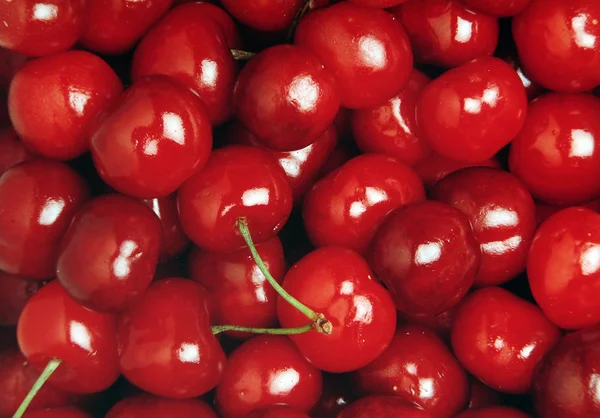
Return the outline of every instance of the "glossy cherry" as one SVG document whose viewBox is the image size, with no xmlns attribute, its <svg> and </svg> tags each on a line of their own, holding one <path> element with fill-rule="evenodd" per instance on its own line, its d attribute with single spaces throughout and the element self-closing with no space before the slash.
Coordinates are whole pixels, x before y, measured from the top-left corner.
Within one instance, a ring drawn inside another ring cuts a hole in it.
<svg viewBox="0 0 600 418">
<path fill-rule="evenodd" d="M 516 409 L 508 407 L 500 406 L 485 408 L 478 409 L 474 409 L 462 412 L 462 413 L 456 416 L 456 418 L 530 418 L 530 416 Z"/>
<path fill-rule="evenodd" d="M 165 197 L 144 200 L 147 206 L 151 208 L 160 220 L 162 227 L 162 245 L 159 260 L 161 262 L 165 262 L 174 258 L 184 252 L 190 242 L 182 229 L 179 219 L 177 204 L 177 194 L 174 193 Z"/>
<path fill-rule="evenodd" d="M 512 68 L 506 62 L 494 57 L 480 58 L 448 71 L 427 85 L 418 100 L 416 111 L 417 115 L 418 133 L 437 153 L 454 160 L 468 162 L 478 162 L 491 158 L 514 138 L 524 125 L 527 109 L 527 97 L 521 80 Z"/>
<path fill-rule="evenodd" d="M 198 399 L 192 399 L 178 400 L 161 398 L 145 394 L 127 397 L 121 400 L 110 409 L 104 418 L 167 418 L 171 417 L 184 418 L 217 418 L 216 414 L 210 406 L 204 402 Z"/>
<path fill-rule="evenodd" d="M 479 11 L 485 14 L 500 17 L 510 17 L 521 13 L 528 7 L 532 0 L 460 0 L 463 4 L 469 8 L 469 9 Z"/>
<path fill-rule="evenodd" d="M 87 199 L 89 194 L 88 188 L 83 179 L 73 170 L 63 163 L 40 159 L 25 162 L 11 168 L 0 177 L 0 269 L 6 272 L 23 276 L 33 279 L 46 279 L 54 277 L 58 245 L 74 214 Z"/>
<path fill-rule="evenodd" d="M 35 410 L 26 412 L 23 416 L 25 418 L 92 418 L 92 415 L 88 413 L 81 409 L 75 407 L 69 406 L 64 407 L 48 408 Z"/>
<path fill-rule="evenodd" d="M 266 407 L 257 409 L 248 414 L 243 418 L 310 418 L 307 414 L 284 405 L 274 405 Z"/>
<path fill-rule="evenodd" d="M 242 3 L 237 0 L 221 0 L 223 6 L 235 19 L 252 28 L 260 31 L 273 32 L 287 29 L 290 25 L 296 14 L 302 5 L 303 0 L 291 0 L 274 2 L 269 0 L 247 0 Z"/>
<path fill-rule="evenodd" d="M 492 158 L 479 162 L 470 163 L 457 161 L 453 160 L 436 153 L 431 153 L 428 157 L 418 164 L 413 167 L 423 182 L 426 189 L 430 189 L 434 187 L 436 183 L 448 175 L 463 168 L 474 167 L 483 167 L 502 168 L 499 162 L 496 158 Z"/>
<path fill-rule="evenodd" d="M 175 6 L 179 3 L 189 2 L 193 4 L 185 7 L 187 8 L 178 7 L 178 10 L 187 10 L 191 12 L 193 10 L 195 13 L 202 14 L 204 18 L 210 19 L 218 25 L 222 31 L 228 46 L 232 49 L 243 50 L 244 47 L 243 42 L 244 42 L 238 29 L 238 25 L 227 11 L 222 8 L 218 1 L 214 0 L 198 2 L 194 0 L 175 0 Z"/>
<path fill-rule="evenodd" d="M 531 101 L 545 92 L 544 88 L 534 81 L 531 78 L 526 72 L 518 57 L 518 54 L 514 45 L 509 45 L 508 47 L 500 48 L 496 53 L 497 56 L 507 62 L 515 71 L 521 80 L 526 92 L 528 99 Z"/>
<path fill-rule="evenodd" d="M 96 169 L 104 181 L 121 193 L 140 198 L 151 198 L 167 196 L 177 190 L 181 184 L 201 168 L 207 160 L 212 146 L 212 135 L 210 122 L 206 111 L 197 96 L 184 86 L 165 76 L 149 76 L 137 81 L 123 94 L 119 100 L 101 119 L 91 138 L 91 149 Z"/>
<path fill-rule="evenodd" d="M 336 79 L 341 97 L 342 106 L 353 109 L 374 107 L 383 104 L 397 95 L 408 81 L 412 71 L 413 59 L 408 38 L 401 24 L 388 13 L 382 10 L 358 6 L 345 1 L 326 8 L 318 9 L 308 14 L 300 21 L 295 34 L 295 44 L 305 47 L 315 53 L 326 68 Z"/>
<path fill-rule="evenodd" d="M 0 271 L 0 326 L 16 326 L 19 317 L 23 308 L 32 295 L 43 286 L 43 282 L 36 280 L 27 279 Z"/>
<path fill-rule="evenodd" d="M 321 395 L 315 406 L 311 409 L 310 414 L 312 418 L 325 418 L 336 417 L 346 407 L 353 402 L 356 397 L 352 390 L 346 375 L 340 374 L 335 374 L 323 373 L 323 387 Z"/>
<path fill-rule="evenodd" d="M 424 411 L 400 398 L 392 396 L 371 395 L 363 398 L 355 402 L 341 412 L 336 418 L 361 418 L 384 417 L 421 418 L 434 418 L 434 415 Z"/>
<path fill-rule="evenodd" d="M 34 153 L 26 147 L 24 143 L 18 138 L 16 132 L 11 127 L 0 130 L 0 176 L 10 168 L 15 165 L 22 162 L 27 161 L 36 157 Z"/>
<path fill-rule="evenodd" d="M 535 216 L 535 205 L 527 189 L 519 179 L 509 173 L 497 169 L 481 167 L 472 167 L 453 173 L 437 183 L 432 193 L 434 198 L 459 209 L 465 213 L 470 221 L 482 253 L 481 264 L 475 283 L 476 286 L 496 285 L 512 279 L 524 269 L 528 250 L 536 227 Z"/>
</svg>

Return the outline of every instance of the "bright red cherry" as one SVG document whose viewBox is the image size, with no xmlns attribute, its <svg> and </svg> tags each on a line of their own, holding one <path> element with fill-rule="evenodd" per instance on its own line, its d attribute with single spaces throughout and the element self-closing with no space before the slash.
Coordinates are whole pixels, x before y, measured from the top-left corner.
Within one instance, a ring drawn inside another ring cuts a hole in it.
<svg viewBox="0 0 600 418">
<path fill-rule="evenodd" d="M 246 245 L 236 227 L 237 218 L 246 217 L 249 227 L 256 244 L 265 241 L 275 236 L 288 219 L 292 208 L 292 195 L 290 186 L 283 171 L 272 154 L 264 148 L 238 145 L 231 145 L 212 152 L 206 166 L 182 186 L 178 193 L 178 204 L 181 223 L 184 231 L 196 245 L 206 250 L 226 252 L 235 250 Z"/>
<path fill-rule="evenodd" d="M 503 406 L 498 406 L 494 407 L 484 408 L 478 409 L 474 409 L 462 412 L 462 413 L 456 416 L 456 418 L 530 418 L 530 416 L 516 409 Z"/>
<path fill-rule="evenodd" d="M 16 164 L 36 158 L 36 155 L 26 147 L 24 143 L 18 138 L 16 132 L 11 128 L 5 128 L 0 130 L 0 176 L 10 168 Z"/>
<path fill-rule="evenodd" d="M 492 287 L 476 291 L 465 298 L 459 307 L 452 328 L 452 347 L 456 356 L 466 369 L 485 384 L 499 391 L 509 393 L 526 393 L 530 387 L 535 366 L 552 348 L 560 338 L 560 331 L 548 320 L 537 306 L 522 299 L 501 288 Z"/>
<path fill-rule="evenodd" d="M 246 0 L 243 2 L 236 0 L 221 0 L 223 6 L 235 19 L 248 26 L 259 31 L 272 32 L 283 30 L 289 27 L 296 14 L 302 5 L 303 0 L 292 0 L 278 1 L 274 2 L 270 0 Z"/>
<path fill-rule="evenodd" d="M 600 99 L 590 94 L 568 94 L 550 93 L 536 99 L 529 106 L 525 126 L 513 141 L 510 150 L 509 160 L 511 172 L 520 178 L 527 186 L 533 196 L 548 203 L 559 205 L 572 205 L 585 203 L 600 196 L 600 121 L 597 116 L 600 112 Z"/>
<path fill-rule="evenodd" d="M 10 87 L 8 101 L 10 116 L 14 127 L 19 136 L 31 150 L 44 157 L 62 160 L 73 159 L 89 150 L 89 136 L 96 117 L 114 103 L 121 94 L 123 89 L 121 82 L 109 65 L 97 56 L 84 51 L 69 51 L 62 53 L 30 61 L 17 72 Z"/>
<path fill-rule="evenodd" d="M 431 153 L 428 157 L 418 164 L 413 167 L 423 182 L 426 189 L 430 189 L 434 187 L 436 183 L 448 175 L 463 168 L 472 167 L 484 167 L 501 168 L 499 161 L 495 158 L 491 158 L 480 162 L 470 163 L 462 162 L 453 160 L 436 153 Z"/>
<path fill-rule="evenodd" d="M 600 74 L 597 70 L 600 65 L 600 47 L 598 39 L 600 35 L 600 2 L 585 0 L 533 0 L 528 8 L 512 19 L 512 32 L 522 64 L 532 79 L 550 90 L 565 92 L 576 92 L 589 90 L 600 84 Z"/>
<path fill-rule="evenodd" d="M 326 68 L 336 79 L 341 97 L 341 105 L 351 109 L 368 108 L 381 105 L 398 94 L 408 81 L 412 72 L 413 58 L 408 38 L 401 24 L 388 13 L 382 10 L 358 6 L 345 1 L 332 6 L 316 10 L 308 14 L 300 21 L 295 34 L 295 44 L 308 48 L 316 54 Z"/>
<path fill-rule="evenodd" d="M 525 10 L 532 0 L 459 0 L 467 7 L 472 10 L 480 11 L 482 13 L 499 17 L 510 17 L 519 14 Z"/>
<path fill-rule="evenodd" d="M 178 10 L 183 10 L 194 11 L 195 13 L 202 14 L 204 18 L 210 19 L 218 25 L 222 31 L 228 46 L 232 49 L 243 50 L 243 41 L 239 30 L 238 29 L 237 24 L 229 13 L 221 7 L 219 0 L 212 0 L 197 2 L 194 0 L 175 0 L 175 7 L 178 3 L 193 2 L 192 5 L 186 6 L 186 8 L 178 7 Z"/>
<path fill-rule="evenodd" d="M 306 414 L 284 405 L 274 405 L 266 407 L 257 409 L 248 414 L 243 418 L 311 418 Z"/>
<path fill-rule="evenodd" d="M 537 230 L 527 260 L 527 272 L 530 286 L 533 296 L 548 318 L 561 328 L 570 329 L 577 329 L 600 322 L 600 307 L 595 296 L 596 290 L 600 288 L 600 215 L 590 209 L 573 207 L 558 212 L 547 219 Z"/>
<path fill-rule="evenodd" d="M 70 406 L 64 406 L 66 407 L 61 407 L 41 409 L 26 412 L 23 416 L 25 418 L 92 418 L 92 416 L 86 412 L 78 408 Z"/>
<path fill-rule="evenodd" d="M 147 392 L 159 396 L 177 399 L 195 398 L 213 389 L 219 381 L 225 367 L 225 354 L 210 330 L 209 295 L 201 285 L 190 280 L 178 278 L 170 278 L 157 281 L 150 285 L 142 298 L 120 316 L 117 331 L 121 372 L 130 382 Z"/>
<path fill-rule="evenodd" d="M 342 411 L 337 418 L 362 418 L 385 417 L 420 418 L 435 418 L 433 415 L 407 402 L 401 398 L 392 396 L 371 395 L 358 400 Z"/>
<path fill-rule="evenodd" d="M 197 96 L 184 86 L 164 76 L 149 76 L 137 81 L 124 93 L 116 104 L 106 114 L 101 116 L 99 125 L 92 134 L 91 149 L 95 165 L 102 179 L 116 190 L 124 194 L 140 198 L 151 198 L 167 196 L 179 188 L 181 184 L 201 168 L 207 160 L 212 146 L 212 135 L 210 122 L 206 111 Z"/>
<path fill-rule="evenodd" d="M 454 160 L 475 163 L 491 158 L 514 138 L 524 125 L 527 111 L 527 98 L 522 82 L 516 73 L 506 62 L 494 57 L 480 58 L 448 71 L 427 85 L 418 100 L 416 111 L 417 115 L 418 133 L 437 153 Z"/>
<path fill-rule="evenodd" d="M 374 361 L 353 373 L 352 378 L 354 390 L 360 395 L 384 395 L 397 396 L 407 403 L 415 405 L 439 418 L 452 418 L 466 406 L 468 400 L 469 384 L 466 373 L 442 340 L 437 337 L 433 332 L 422 327 L 412 326 L 405 326 L 398 329 L 389 347 Z"/>
<path fill-rule="evenodd" d="M 499 28 L 497 19 L 491 16 L 468 9 L 458 0 L 410 0 L 392 10 L 405 28 L 411 43 L 416 63 L 430 64 L 445 68 L 456 67 L 479 57 L 492 55 L 497 46 L 499 34 Z"/>
<path fill-rule="evenodd" d="M 303 217 L 308 236 L 315 246 L 338 245 L 347 247 L 360 252 L 364 252 L 379 226 L 383 222 L 386 215 L 395 209 L 409 203 L 425 199 L 423 185 L 414 170 L 407 165 L 387 156 L 379 154 L 364 154 L 351 160 L 313 185 L 306 195 L 303 208 Z"/>
<path fill-rule="evenodd" d="M 511 174 L 498 169 L 482 167 L 472 167 L 453 173 L 437 183 L 432 193 L 435 199 L 455 207 L 464 212 L 470 220 L 476 238 L 479 243 L 482 255 L 480 268 L 475 283 L 476 287 L 501 284 L 515 277 L 524 269 L 528 250 L 536 227 L 535 214 L 535 205 L 528 190 L 521 181 Z"/>
<path fill-rule="evenodd" d="M 312 364 L 324 371 L 337 373 L 355 370 L 366 365 L 378 357 L 389 345 L 393 337 L 396 324 L 396 311 L 390 295 L 375 279 L 367 263 L 358 253 L 345 248 L 332 246 L 318 249 L 308 254 L 292 267 L 285 276 L 283 286 L 287 292 L 316 312 L 323 314 L 332 324 L 332 334 L 327 335 L 314 331 L 303 334 L 289 336 L 301 352 Z M 301 326 L 307 324 L 307 318 L 281 298 L 278 301 L 278 317 L 282 326 L 288 328 Z"/>
<path fill-rule="evenodd" d="M 310 414 L 312 418 L 328 418 L 335 417 L 348 405 L 353 402 L 356 397 L 353 392 L 346 375 L 340 374 L 335 374 L 323 373 L 323 387 L 321 395 L 316 405 L 311 409 Z"/>
<path fill-rule="evenodd" d="M 204 402 L 198 399 L 192 399 L 178 400 L 161 398 L 145 394 L 127 397 L 121 400 L 110 409 L 104 418 L 167 418 L 171 417 L 184 418 L 217 418 L 216 414 L 210 406 Z"/>
<path fill-rule="evenodd" d="M 78 208 L 88 199 L 89 191 L 83 179 L 67 165 L 59 162 L 39 159 L 25 162 L 11 168 L 0 177 L 0 269 L 6 272 L 34 279 L 47 279 L 53 277 L 55 272 L 58 244 Z"/>
<path fill-rule="evenodd" d="M 43 286 L 43 281 L 27 279 L 0 271 L 0 326 L 16 326 L 19 317 L 26 303 L 31 297 L 36 292 Z"/>
<path fill-rule="evenodd" d="M 151 208 L 158 217 L 162 225 L 162 246 L 159 261 L 164 262 L 171 260 L 182 253 L 187 248 L 190 241 L 184 233 L 180 224 L 177 206 L 177 194 L 174 193 L 165 197 L 144 200 L 147 206 Z"/>
</svg>

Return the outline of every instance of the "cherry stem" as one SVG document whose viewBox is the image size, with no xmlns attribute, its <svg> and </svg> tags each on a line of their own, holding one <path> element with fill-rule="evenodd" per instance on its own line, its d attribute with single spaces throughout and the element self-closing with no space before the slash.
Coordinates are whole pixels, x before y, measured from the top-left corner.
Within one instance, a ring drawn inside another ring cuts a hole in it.
<svg viewBox="0 0 600 418">
<path fill-rule="evenodd" d="M 308 10 L 312 1 L 313 0 L 304 0 L 304 2 L 294 17 L 287 34 L 286 39 L 288 43 L 292 43 L 296 28 L 298 25 L 301 19 Z"/>
<path fill-rule="evenodd" d="M 51 359 L 48 363 L 43 371 L 31 388 L 12 418 L 21 418 L 25 413 L 27 409 L 39 391 L 45 383 L 51 376 L 61 363 L 63 361 L 59 359 Z"/>
<path fill-rule="evenodd" d="M 256 328 L 233 325 L 222 325 L 212 326 L 211 328 L 213 335 L 216 335 L 223 332 L 230 331 L 247 332 L 257 334 L 284 335 L 295 335 L 305 333 L 310 331 L 314 329 L 313 323 L 304 326 L 293 328 Z"/>
<path fill-rule="evenodd" d="M 255 56 L 257 54 L 256 53 L 240 50 L 232 49 L 230 50 L 235 60 L 248 60 Z"/>
</svg>

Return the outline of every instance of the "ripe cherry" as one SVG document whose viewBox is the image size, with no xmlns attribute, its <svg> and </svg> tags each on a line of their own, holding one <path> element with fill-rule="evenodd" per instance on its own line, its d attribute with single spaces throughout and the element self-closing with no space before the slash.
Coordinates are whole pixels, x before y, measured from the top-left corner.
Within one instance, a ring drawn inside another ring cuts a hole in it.
<svg viewBox="0 0 600 418">
<path fill-rule="evenodd" d="M 223 6 L 235 19 L 248 26 L 259 31 L 272 32 L 283 30 L 289 27 L 302 4 L 304 0 L 293 0 L 279 1 L 275 2 L 262 0 L 247 0 L 242 3 L 237 0 L 221 0 Z"/>
<path fill-rule="evenodd" d="M 307 414 L 284 405 L 274 405 L 266 407 L 257 409 L 248 414 L 243 418 L 310 418 Z"/>
<path fill-rule="evenodd" d="M 502 168 L 499 162 L 496 158 L 492 158 L 479 162 L 471 163 L 456 161 L 448 158 L 436 153 L 431 153 L 428 157 L 418 164 L 413 167 L 423 182 L 426 189 L 430 189 L 434 187 L 436 183 L 448 175 L 463 168 L 472 167 L 483 167 Z"/>
<path fill-rule="evenodd" d="M 15 165 L 22 162 L 27 161 L 36 157 L 36 155 L 26 147 L 24 143 L 18 138 L 16 132 L 11 128 L 5 128 L 0 130 L 0 176 L 10 168 Z"/>
<path fill-rule="evenodd" d="M 424 411 L 400 398 L 392 396 L 371 395 L 358 400 L 342 411 L 337 418 L 362 418 L 385 417 L 420 418 L 434 418 L 434 416 L 428 412 Z"/>
<path fill-rule="evenodd" d="M 177 194 L 174 193 L 165 197 L 144 200 L 147 206 L 151 208 L 159 219 L 162 225 L 162 246 L 159 259 L 160 262 L 166 262 L 176 257 L 184 252 L 190 242 L 182 229 L 179 218 L 177 206 Z"/>
<path fill-rule="evenodd" d="M 204 402 L 198 399 L 192 399 L 178 400 L 161 398 L 144 394 L 124 398 L 114 405 L 106 415 L 105 418 L 166 418 L 170 417 L 185 418 L 217 418 L 216 414 L 210 406 Z"/>
<path fill-rule="evenodd" d="M 81 409 L 74 407 L 70 406 L 61 407 L 41 409 L 36 410 L 25 413 L 24 418 L 92 418 L 92 415 L 89 414 Z"/>
<path fill-rule="evenodd" d="M 507 62 L 515 71 L 521 80 L 526 92 L 529 101 L 535 99 L 546 91 L 544 88 L 534 81 L 531 78 L 526 72 L 518 57 L 518 54 L 515 46 L 512 44 L 508 46 L 500 48 L 496 53 L 497 56 Z"/>
<path fill-rule="evenodd" d="M 222 31 L 228 46 L 232 49 L 237 50 L 243 49 L 243 40 L 237 26 L 231 15 L 219 5 L 219 1 L 215 0 L 198 2 L 194 2 L 193 0 L 175 0 L 175 4 L 180 3 L 191 2 L 192 4 L 183 8 L 178 6 L 177 10 L 186 10 L 195 12 L 199 15 L 202 14 L 204 18 L 210 19 L 218 25 Z"/>
<path fill-rule="evenodd" d="M 457 418 L 530 418 L 530 416 L 516 409 L 502 406 L 497 406 L 495 407 L 476 409 L 465 411 L 460 414 L 455 417 Z"/>
<path fill-rule="evenodd" d="M 445 342 L 449 344 L 450 338 L 451 327 L 460 303 L 453 307 L 437 315 L 432 316 L 430 315 L 408 315 L 398 311 L 398 323 L 406 325 L 414 325 L 426 328 L 434 332 Z"/>
<path fill-rule="evenodd" d="M 0 271 L 0 326 L 16 326 L 19 317 L 23 308 L 32 295 L 43 286 L 43 282 L 36 280 L 27 279 Z"/>
<path fill-rule="evenodd" d="M 500 17 L 509 17 L 517 15 L 524 11 L 533 0 L 460 0 L 463 4 L 469 8 L 469 9 L 479 11 L 485 14 Z"/>
<path fill-rule="evenodd" d="M 350 0 L 350 2 L 365 6 L 372 7 L 383 8 L 387 8 L 392 7 L 398 5 L 407 1 L 408 0 Z"/>
</svg>

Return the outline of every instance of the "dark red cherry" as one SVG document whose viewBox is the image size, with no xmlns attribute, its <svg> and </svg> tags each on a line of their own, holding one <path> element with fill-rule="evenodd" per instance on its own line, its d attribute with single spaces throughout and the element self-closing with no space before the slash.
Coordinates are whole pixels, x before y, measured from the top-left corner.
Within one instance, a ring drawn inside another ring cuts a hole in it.
<svg viewBox="0 0 600 418">
<path fill-rule="evenodd" d="M 13 128 L 7 127 L 9 128 L 0 129 L 0 176 L 10 168 L 16 164 L 36 158 L 35 154 L 27 148 L 25 144 L 18 138 L 16 133 Z"/>
<path fill-rule="evenodd" d="M 311 418 L 328 418 L 335 417 L 346 407 L 353 402 L 356 397 L 352 390 L 346 375 L 342 374 L 337 374 L 323 373 L 323 387 L 320 398 L 310 412 Z"/>
<path fill-rule="evenodd" d="M 530 418 L 530 416 L 516 409 L 508 407 L 502 406 L 497 406 L 495 407 L 484 408 L 478 409 L 474 409 L 462 412 L 462 413 L 456 416 L 456 418 Z"/>
<path fill-rule="evenodd" d="M 275 236 L 287 220 L 292 210 L 292 195 L 290 186 L 283 171 L 270 151 L 257 147 L 234 145 L 213 151 L 205 167 L 182 186 L 178 193 L 178 204 L 181 223 L 184 231 L 196 245 L 206 250 L 228 252 L 246 246 L 236 227 L 236 222 L 239 217 L 246 217 L 249 227 L 256 244 L 265 241 Z"/>
<path fill-rule="evenodd" d="M 600 111 L 600 99 L 590 94 L 568 94 L 550 93 L 536 99 L 529 106 L 525 126 L 513 141 L 510 150 L 509 158 L 510 170 L 524 182 L 534 197 L 551 204 L 562 205 L 572 205 L 585 203 L 600 196 L 600 121 L 597 117 Z"/>
<path fill-rule="evenodd" d="M 405 326 L 398 329 L 389 347 L 374 361 L 353 373 L 352 378 L 354 390 L 360 395 L 387 395 L 399 397 L 409 405 L 414 404 L 438 418 L 452 418 L 466 406 L 468 400 L 469 384 L 466 373 L 442 340 L 437 337 L 434 332 L 422 327 L 412 326 Z"/>
<path fill-rule="evenodd" d="M 0 177 L 0 269 L 6 272 L 23 276 L 33 279 L 47 279 L 53 277 L 55 272 L 58 245 L 74 214 L 89 196 L 89 190 L 83 179 L 73 170 L 63 163 L 40 159 L 25 162 L 11 168 Z"/>
<path fill-rule="evenodd" d="M 400 398 L 392 396 L 371 395 L 358 400 L 342 411 L 336 418 L 362 418 L 385 417 L 420 418 L 434 418 L 434 416 L 428 412 L 424 411 Z"/>
<path fill-rule="evenodd" d="M 510 65 L 498 58 L 492 57 L 480 58 L 448 71 L 427 85 L 418 100 L 416 111 L 417 115 L 418 133 L 437 153 L 454 160 L 475 163 L 491 158 L 514 138 L 524 125 L 527 109 L 527 98 L 522 82 Z"/>
<path fill-rule="evenodd" d="M 321 166 L 316 179 L 320 179 L 326 176 L 330 173 L 339 168 L 352 159 L 360 154 L 359 150 L 356 147 L 352 139 L 348 140 L 349 139 L 340 138 L 334 149 L 326 160 Z"/>
<path fill-rule="evenodd" d="M 453 324 L 451 337 L 453 350 L 458 359 L 468 371 L 488 386 L 499 391 L 509 393 L 526 393 L 530 387 L 535 366 L 552 348 L 561 336 L 560 331 L 548 320 L 537 306 L 522 299 L 501 288 L 492 287 L 481 289 L 467 296 L 460 305 Z"/>
<path fill-rule="evenodd" d="M 232 115 L 232 94 L 237 71 L 237 66 L 230 51 L 224 33 L 218 23 L 206 16 L 206 3 L 191 3 L 174 9 L 168 14 L 145 35 L 137 47 L 132 62 L 132 78 L 134 82 L 147 75 L 164 74 L 176 79 L 197 93 L 205 106 L 211 121 L 215 125 L 225 122 Z"/>
<path fill-rule="evenodd" d="M 524 268 L 528 250 L 536 227 L 535 216 L 535 205 L 528 190 L 519 179 L 509 173 L 497 169 L 481 167 L 474 167 L 461 170 L 446 177 L 437 184 L 432 193 L 435 199 L 460 209 L 469 218 L 482 253 L 481 265 L 475 282 L 476 286 L 496 285 L 507 281 L 518 275 Z"/>
<path fill-rule="evenodd" d="M 341 2 L 332 6 L 316 10 L 308 14 L 300 21 L 295 34 L 295 44 L 305 47 L 314 52 L 326 68 L 336 79 L 341 97 L 342 106 L 353 109 L 368 108 L 381 105 L 398 94 L 408 81 L 412 71 L 413 59 L 408 38 L 401 24 L 388 13 L 382 10 L 364 7 L 345 2 Z"/>
<path fill-rule="evenodd" d="M 84 51 L 68 51 L 63 53 L 41 58 L 29 62 L 17 72 L 10 87 L 8 101 L 10 115 L 13 126 L 19 136 L 31 150 L 44 157 L 62 160 L 68 160 L 79 156 L 89 150 L 89 137 L 95 118 L 117 100 L 123 89 L 121 82 L 109 65 L 97 56 Z"/>
<path fill-rule="evenodd" d="M 43 282 L 20 277 L 0 271 L 0 326 L 16 326 L 19 317 L 26 303 L 31 297 L 36 292 L 43 286 Z"/>
<path fill-rule="evenodd" d="M 509 17 L 517 15 L 524 11 L 531 2 L 533 0 L 459 0 L 468 8 L 486 14 L 499 17 Z"/>
<path fill-rule="evenodd" d="M 406 325 L 414 325 L 427 328 L 432 331 L 447 343 L 450 343 L 450 336 L 451 328 L 457 310 L 460 303 L 439 314 L 431 316 L 432 315 L 408 315 L 399 311 L 398 314 L 398 323 Z"/>
<path fill-rule="evenodd" d="M 491 16 L 468 9 L 459 0 L 410 0 L 391 10 L 407 30 L 412 47 L 416 62 L 422 64 L 430 64 L 446 68 L 456 67 L 479 57 L 492 55 L 497 46 L 499 34 L 499 28 L 497 19 Z"/>
<path fill-rule="evenodd" d="M 408 0 L 349 0 L 350 2 L 365 6 L 372 7 L 383 8 L 387 8 L 392 7 L 398 5 L 407 1 Z"/>
<path fill-rule="evenodd" d="M 40 56 L 53 54 L 70 48 L 78 39 L 82 33 L 85 22 L 84 12 L 85 2 L 81 0 L 19 0 L 17 1 L 3 1 L 0 5 L 0 15 L 3 23 L 0 27 L 0 46 L 30 56 Z"/>
<path fill-rule="evenodd" d="M 210 122 L 205 109 L 198 97 L 187 88 L 165 76 L 149 76 L 137 81 L 124 93 L 116 104 L 103 116 L 91 139 L 91 151 L 97 171 L 105 182 L 121 193 L 140 198 L 151 198 L 167 196 L 179 188 L 181 184 L 201 168 L 207 160 L 212 146 L 212 135 Z"/>
<path fill-rule="evenodd" d="M 548 318 L 561 328 L 576 329 L 600 322 L 600 307 L 595 296 L 596 290 L 600 288 L 600 215 L 590 209 L 573 207 L 557 212 L 546 220 L 537 230 L 527 260 L 527 270 L 530 288 L 536 301 Z"/>
<path fill-rule="evenodd" d="M 165 197 L 144 200 L 147 206 L 151 208 L 159 219 L 162 225 L 162 246 L 159 261 L 164 262 L 171 260 L 182 253 L 187 248 L 190 241 L 184 233 L 180 224 L 177 206 L 177 194 L 174 193 Z"/>
<path fill-rule="evenodd" d="M 32 58 L 30 58 L 17 52 L 6 49 L 0 47 L 0 90 L 3 92 L 8 91 L 9 86 L 16 72 L 27 62 Z"/>
<path fill-rule="evenodd" d="M 479 409 L 494 410 L 494 407 L 502 404 L 502 396 L 499 392 L 495 391 L 483 383 L 473 376 L 469 376 L 470 386 L 470 397 L 468 405 L 468 409 L 473 409 L 477 410 Z"/>
<path fill-rule="evenodd" d="M 426 189 L 430 189 L 434 187 L 436 183 L 448 175 L 463 168 L 472 167 L 483 167 L 502 168 L 499 162 L 496 158 L 492 158 L 479 162 L 471 163 L 456 161 L 448 158 L 436 153 L 431 153 L 428 157 L 418 164 L 413 167 L 423 182 Z"/>
<path fill-rule="evenodd" d="M 219 0 L 211 0 L 198 2 L 194 0 L 174 0 L 175 6 L 179 3 L 193 2 L 191 6 L 186 6 L 183 10 L 193 11 L 204 16 L 203 17 L 210 19 L 220 27 L 222 31 L 228 46 L 232 49 L 243 50 L 243 40 L 237 26 L 237 24 L 229 13 L 221 7 Z M 178 7 L 178 10 L 183 8 Z"/>
<path fill-rule="evenodd" d="M 390 295 L 375 279 L 366 261 L 357 253 L 346 248 L 330 246 L 315 250 L 304 257 L 289 270 L 284 279 L 283 286 L 287 292 L 316 312 L 323 314 L 332 324 L 332 335 L 326 335 L 316 331 L 303 334 L 289 336 L 301 352 L 312 364 L 324 371 L 337 373 L 355 370 L 366 365 L 378 357 L 388 346 L 392 340 L 396 325 L 396 311 Z M 280 298 L 278 302 L 278 315 L 281 325 L 286 328 L 306 325 L 307 318 L 284 300 Z"/>
<path fill-rule="evenodd" d="M 141 394 L 124 398 L 114 405 L 106 415 L 105 418 L 166 418 L 174 417 L 181 418 L 217 418 L 216 414 L 210 406 L 204 402 L 198 399 L 190 399 L 180 400 L 160 398 L 146 394 Z"/>
<path fill-rule="evenodd" d="M 214 388 L 220 380 L 226 361 L 225 354 L 210 329 L 209 295 L 201 285 L 190 280 L 178 278 L 170 278 L 157 281 L 150 285 L 142 298 L 119 317 L 117 332 L 121 373 L 132 383 L 148 393 L 168 398 L 181 399 L 198 397 Z"/>
<path fill-rule="evenodd" d="M 75 407 L 69 406 L 64 407 L 48 408 L 35 410 L 26 412 L 23 416 L 25 418 L 92 418 L 92 416 L 83 410 Z"/>
<path fill-rule="evenodd" d="M 467 216 L 454 207 L 438 202 L 424 201 L 404 206 L 388 216 L 371 242 L 367 258 L 375 274 L 385 285 L 391 294 L 399 311 L 412 315 L 434 315 L 442 313 L 457 304 L 465 295 L 474 283 L 481 260 L 481 252 Z"/>
<path fill-rule="evenodd" d="M 257 409 L 248 414 L 243 418 L 309 418 L 309 416 L 304 413 L 284 405 L 275 405 Z"/>
<path fill-rule="evenodd" d="M 379 153 L 386 154 L 410 165 L 415 165 L 427 157 L 431 151 L 428 145 L 416 135 L 415 109 L 418 96 L 430 80 L 426 75 L 414 69 L 409 80 L 400 93 L 383 105 L 371 108 L 353 111 L 349 117 L 351 122 L 353 137 L 361 151 L 367 153 Z"/>
<path fill-rule="evenodd" d="M 283 30 L 289 27 L 292 21 L 302 4 L 304 0 L 292 0 L 278 1 L 274 2 L 269 0 L 247 0 L 243 2 L 236 0 L 221 0 L 223 7 L 236 19 L 249 27 L 260 31 L 273 32 Z"/>
<path fill-rule="evenodd" d="M 306 195 L 302 213 L 307 233 L 312 243 L 316 246 L 336 245 L 348 247 L 360 252 L 364 252 L 379 226 L 383 222 L 386 215 L 395 209 L 409 203 L 423 200 L 425 196 L 422 184 L 414 170 L 407 165 L 387 156 L 379 154 L 364 154 L 351 160 L 313 185 Z"/>
<path fill-rule="evenodd" d="M 583 0 L 573 0 L 566 2 L 562 0 L 532 0 L 530 6 L 512 19 L 512 31 L 521 62 L 532 79 L 548 89 L 563 92 L 575 92 L 589 90 L 600 84 L 600 74 L 597 70 L 600 65 L 600 47 L 598 41 L 600 34 L 600 3 Z"/>
<path fill-rule="evenodd" d="M 534 81 L 531 78 L 526 72 L 518 57 L 517 51 L 513 44 L 510 47 L 501 49 L 502 50 L 496 52 L 496 56 L 500 57 L 510 65 L 515 71 L 521 80 L 526 92 L 529 101 L 531 101 L 545 92 L 544 88 Z M 515 4 L 519 2 L 519 0 L 515 0 Z M 528 3 L 532 0 L 526 0 Z"/>
</svg>

